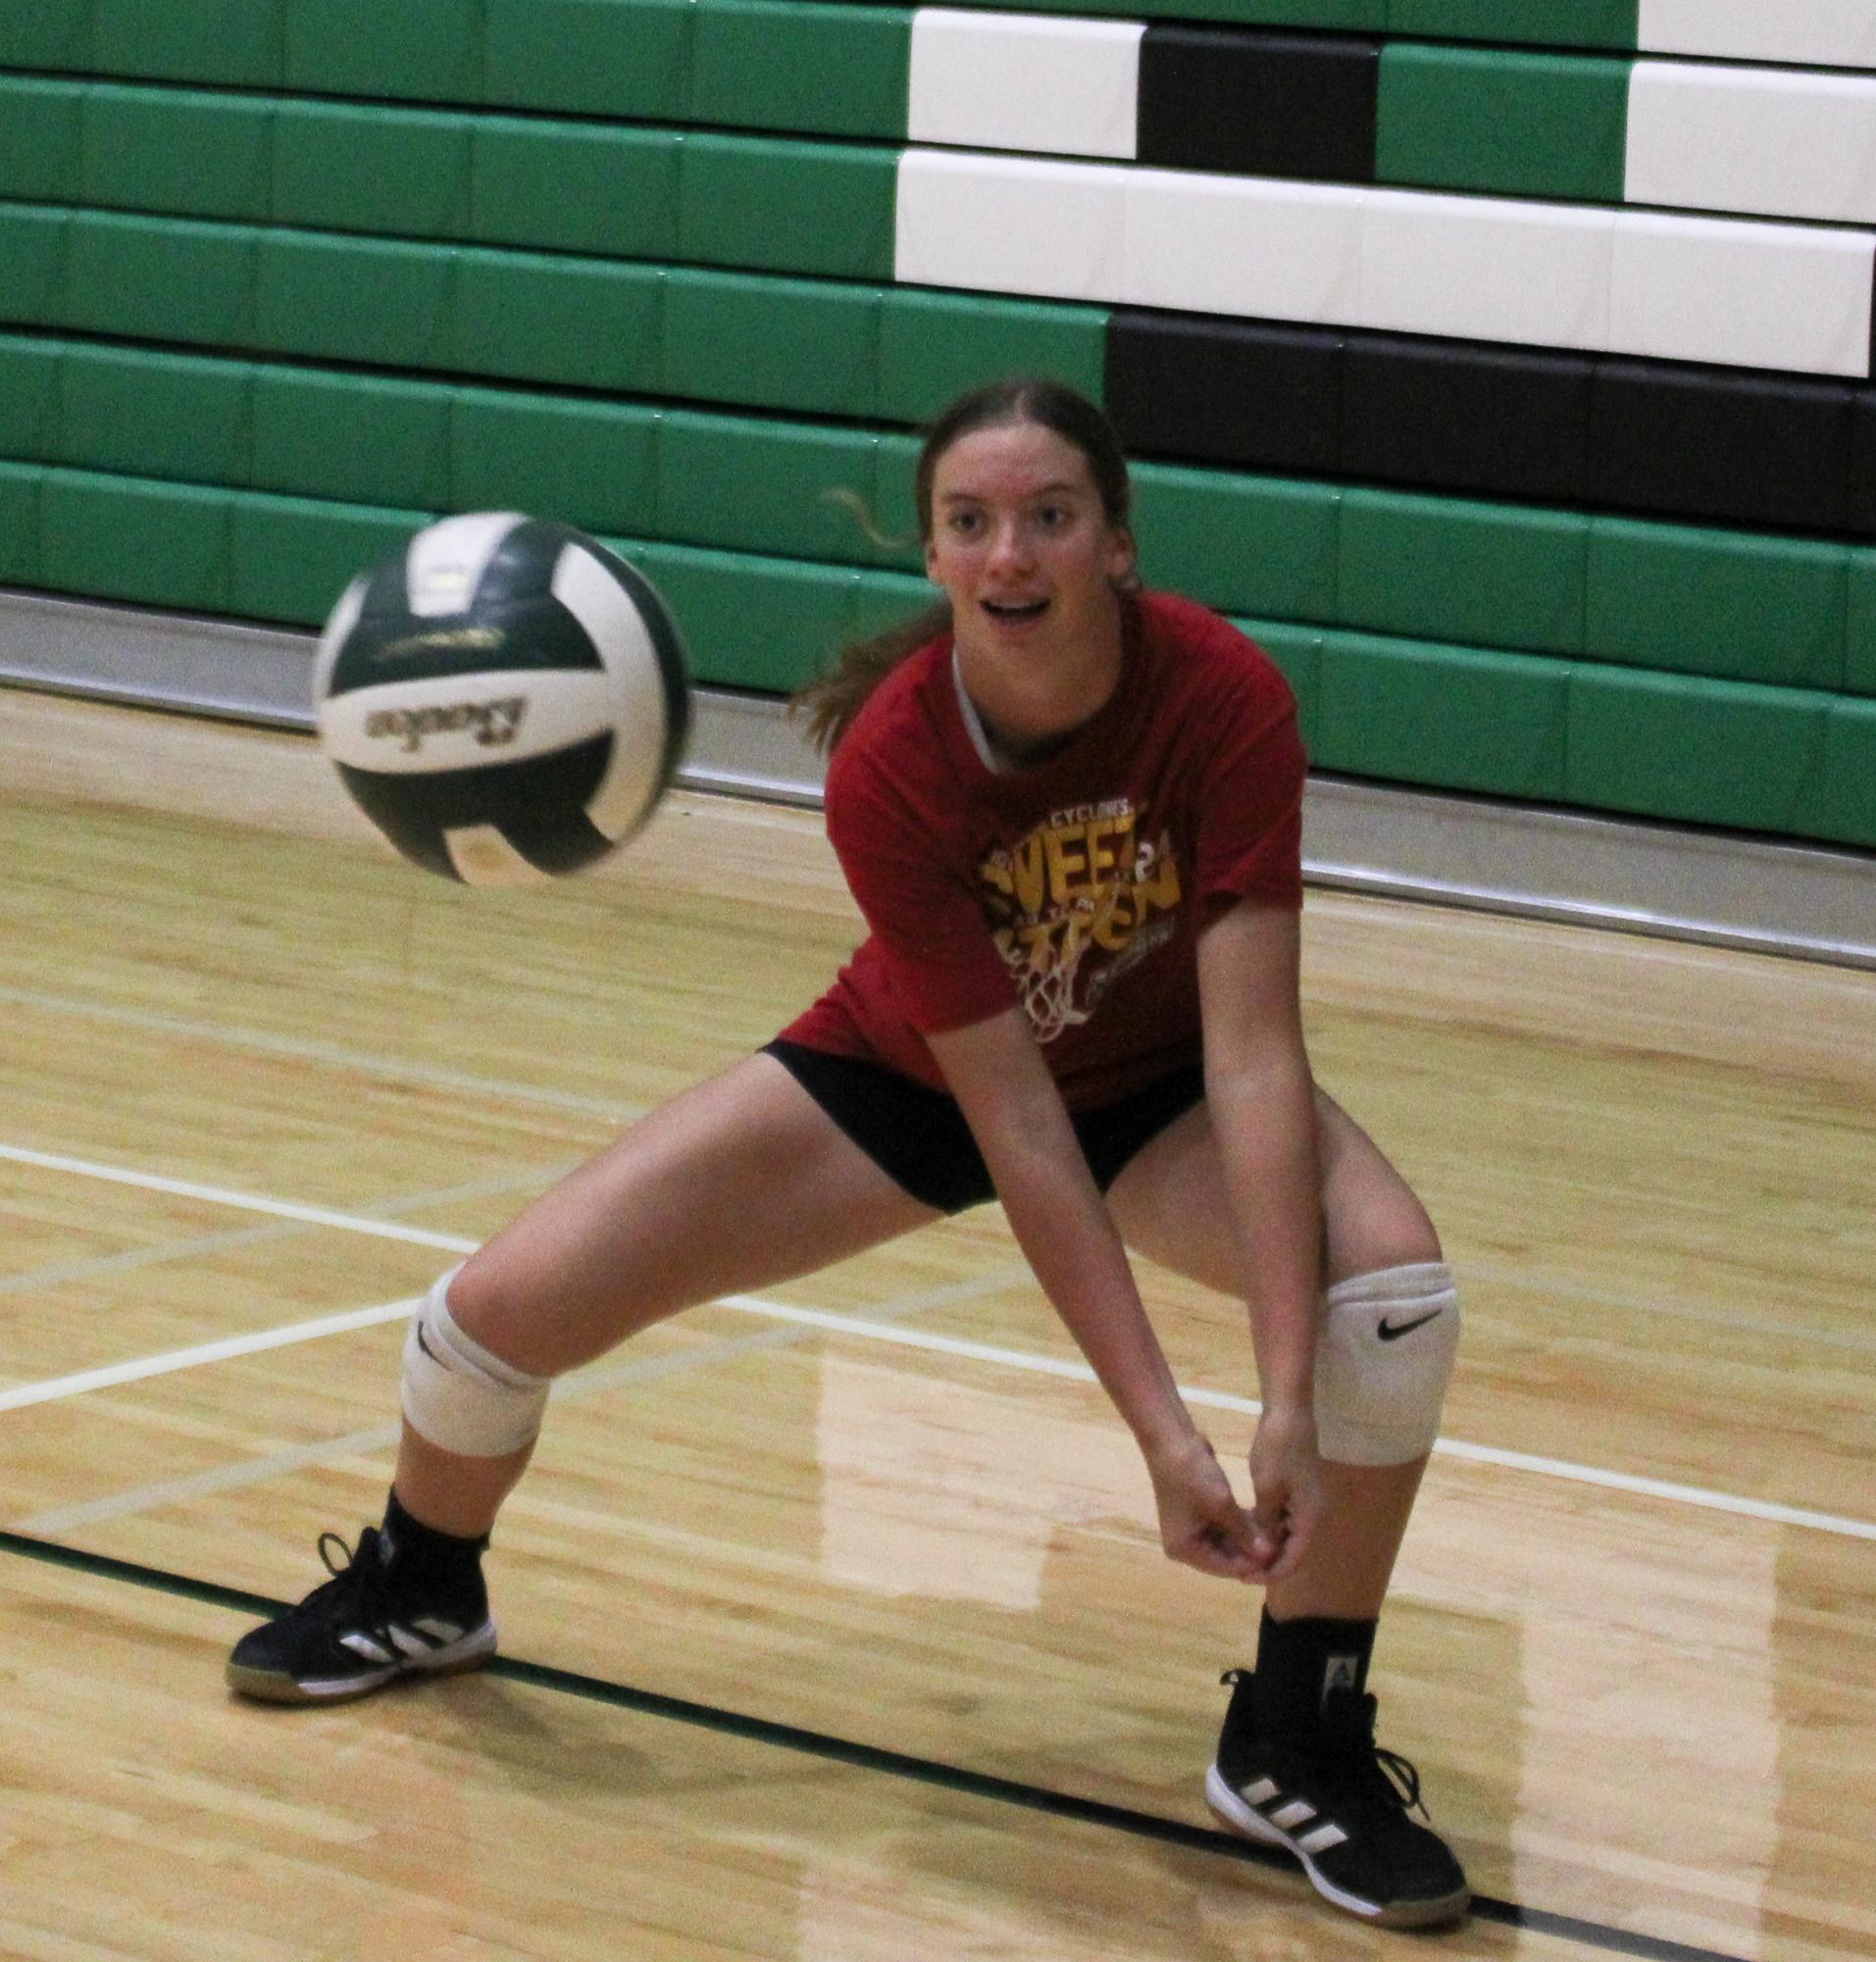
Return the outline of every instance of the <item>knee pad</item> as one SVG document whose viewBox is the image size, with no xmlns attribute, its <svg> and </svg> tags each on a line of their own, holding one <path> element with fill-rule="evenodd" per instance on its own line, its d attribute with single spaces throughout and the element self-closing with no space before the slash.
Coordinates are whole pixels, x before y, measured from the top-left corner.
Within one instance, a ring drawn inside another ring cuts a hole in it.
<svg viewBox="0 0 1876 1962">
<path fill-rule="evenodd" d="M 1453 1369 L 1460 1330 L 1458 1297 L 1450 1269 L 1443 1262 L 1404 1265 L 1352 1278 L 1329 1289 L 1315 1371 L 1314 1399 L 1320 1448 L 1325 1459 L 1347 1464 L 1378 1466 L 1406 1463 L 1427 1453 L 1436 1440 L 1445 1393 Z"/>
<path fill-rule="evenodd" d="M 447 1289 L 459 1269 L 452 1269 L 430 1289 L 413 1318 L 403 1356 L 402 1404 L 404 1416 L 417 1433 L 437 1448 L 463 1456 L 492 1458 L 510 1455 L 533 1440 L 540 1428 L 552 1380 L 522 1372 L 503 1362 L 464 1333 L 448 1311 Z"/>
</svg>

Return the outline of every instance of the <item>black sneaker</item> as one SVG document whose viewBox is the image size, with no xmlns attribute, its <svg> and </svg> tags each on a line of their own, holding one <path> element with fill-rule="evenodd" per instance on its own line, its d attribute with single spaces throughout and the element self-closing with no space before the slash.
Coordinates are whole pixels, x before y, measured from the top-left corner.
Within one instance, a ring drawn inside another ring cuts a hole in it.
<svg viewBox="0 0 1876 1962">
<path fill-rule="evenodd" d="M 229 1686 L 251 1697 L 281 1703 L 332 1702 L 363 1695 L 406 1674 L 446 1674 L 480 1667 L 495 1653 L 496 1633 L 479 1573 L 454 1598 L 426 1600 L 385 1562 L 379 1529 L 366 1527 L 354 1554 L 336 1534 L 321 1534 L 320 1554 L 332 1578 L 292 1608 L 244 1635 L 230 1653 L 226 1672 Z"/>
<path fill-rule="evenodd" d="M 1440 1836 L 1408 1817 L 1410 1806 L 1421 1810 L 1418 1774 L 1407 1761 L 1373 1743 L 1376 1698 L 1371 1694 L 1333 1696 L 1320 1730 L 1295 1738 L 1254 1735 L 1249 1673 L 1233 1670 L 1222 1681 L 1237 1685 L 1206 1786 L 1206 1802 L 1224 1825 L 1248 1839 L 1285 1848 L 1298 1858 L 1316 1890 L 1334 1904 L 1379 1927 L 1417 1928 L 1451 1922 L 1463 1916 L 1470 1903 L 1469 1886 L 1456 1859 Z"/>
</svg>

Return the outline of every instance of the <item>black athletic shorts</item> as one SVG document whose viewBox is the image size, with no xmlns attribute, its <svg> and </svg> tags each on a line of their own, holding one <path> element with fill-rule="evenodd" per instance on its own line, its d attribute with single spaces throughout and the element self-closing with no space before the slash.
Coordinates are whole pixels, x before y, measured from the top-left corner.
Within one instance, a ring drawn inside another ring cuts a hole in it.
<svg viewBox="0 0 1876 1962">
<path fill-rule="evenodd" d="M 993 1182 L 956 1100 L 881 1064 L 825 1052 L 779 1037 L 764 1049 L 782 1063 L 844 1133 L 913 1198 L 950 1215 L 994 1198 Z M 1096 1185 L 1104 1192 L 1140 1150 L 1204 1096 L 1202 1069 L 1194 1065 L 1175 1071 L 1125 1098 L 1071 1117 Z"/>
</svg>

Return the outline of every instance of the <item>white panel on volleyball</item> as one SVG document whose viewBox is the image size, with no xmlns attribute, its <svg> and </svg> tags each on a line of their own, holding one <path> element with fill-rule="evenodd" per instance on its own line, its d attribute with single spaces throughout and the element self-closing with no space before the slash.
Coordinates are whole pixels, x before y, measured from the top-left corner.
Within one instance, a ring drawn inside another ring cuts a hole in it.
<svg viewBox="0 0 1876 1962">
<path fill-rule="evenodd" d="M 1687 54 L 1729 59 L 1855 68 L 1876 67 L 1876 0 L 1639 0 L 1637 46 L 1642 53 Z"/>
<path fill-rule="evenodd" d="M 907 148 L 898 166 L 894 272 L 898 281 L 1074 299 L 1113 299 L 1120 283 L 1124 213 L 1124 174 L 1113 167 L 1046 162 L 1026 158 Z"/>
<path fill-rule="evenodd" d="M 1876 243 L 1868 233 L 1743 221 L 1720 221 L 1626 212 L 1617 215 L 1610 309 L 1612 348 L 1633 354 L 1797 372 L 1863 377 L 1869 369 L 1872 287 Z"/>
<path fill-rule="evenodd" d="M 1345 321 L 1356 299 L 1363 210 L 1370 193 L 1364 188 L 1159 170 L 1138 170 L 1123 174 L 1126 186 L 1125 267 L 1121 288 L 1109 296 L 1126 304 L 1305 322 Z"/>
<path fill-rule="evenodd" d="M 406 561 L 407 601 L 412 614 L 420 618 L 443 617 L 465 611 L 486 568 L 507 533 L 526 521 L 520 513 L 469 513 L 426 528 L 412 542 Z"/>
<path fill-rule="evenodd" d="M 649 809 L 664 770 L 669 717 L 662 667 L 644 620 L 615 575 L 583 548 L 569 544 L 559 554 L 551 584 L 552 594 L 578 622 L 602 660 L 610 688 L 612 750 L 605 777 L 585 809 L 601 834 L 617 842 L 635 828 Z"/>
<path fill-rule="evenodd" d="M 1846 75 L 1644 61 L 1633 70 L 1629 98 L 1625 194 L 1629 202 L 1836 221 L 1876 222 L 1876 79 Z"/>
<path fill-rule="evenodd" d="M 1139 52 L 1145 25 L 924 8 L 913 15 L 907 119 L 909 141 L 1096 157 L 1132 158 L 1136 154 Z"/>
<path fill-rule="evenodd" d="M 1599 207 L 1379 190 L 1366 207 L 1361 246 L 1359 301 L 1350 323 L 1377 328 L 1557 347 L 1600 348 L 1608 325 L 1613 214 Z"/>
</svg>

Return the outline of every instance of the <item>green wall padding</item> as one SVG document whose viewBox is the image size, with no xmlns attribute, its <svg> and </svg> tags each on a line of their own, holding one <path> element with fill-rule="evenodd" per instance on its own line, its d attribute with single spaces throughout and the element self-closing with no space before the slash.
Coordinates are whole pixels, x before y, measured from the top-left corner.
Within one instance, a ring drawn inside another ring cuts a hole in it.
<svg viewBox="0 0 1876 1962">
<path fill-rule="evenodd" d="M 1588 199 L 1619 204 L 1624 198 L 1628 95 L 1632 62 L 1578 55 L 1573 57 L 1398 42 L 1384 45 L 1379 66 L 1375 176 L 1381 183 L 1474 190 L 1542 198 Z"/>
<path fill-rule="evenodd" d="M 690 8 L 687 0 L 487 0 L 486 32 L 487 86 L 482 97 L 490 104 L 533 109 L 561 114 L 676 122 L 684 119 Z"/>
<path fill-rule="evenodd" d="M 260 364 L 251 369 L 249 483 L 254 487 L 347 502 L 442 511 L 452 506 L 454 410 L 458 393 L 447 385 Z"/>
<path fill-rule="evenodd" d="M 905 132 L 912 11 L 813 4 L 813 0 L 714 0 L 697 8 L 693 16 L 687 117 L 699 124 L 902 140 Z"/>
<path fill-rule="evenodd" d="M 39 502 L 45 471 L 34 465 L 0 461 L 0 582 L 27 585 L 42 584 L 38 543 L 40 528 Z"/>
<path fill-rule="evenodd" d="M 181 358 L 160 352 L 78 345 L 68 350 L 60 368 L 60 462 L 92 470 L 208 484 L 237 485 L 248 481 L 251 468 L 250 397 L 253 371 L 244 363 Z"/>
<path fill-rule="evenodd" d="M 67 344 L 53 340 L 7 336 L 0 340 L 0 459 L 30 462 L 59 460 L 61 413 L 60 374 Z"/>
<path fill-rule="evenodd" d="M 30 5 L 15 0 L 0 11 L 0 64 L 28 68 L 81 71 L 86 67 L 91 51 L 91 0 L 30 0 Z"/>
<path fill-rule="evenodd" d="M 440 358 L 422 364 L 473 374 L 597 387 L 624 393 L 656 392 L 661 384 L 660 351 L 665 291 L 661 270 L 648 265 L 470 249 L 456 256 L 450 304 L 451 322 Z"/>
<path fill-rule="evenodd" d="M 1876 701 L 1832 700 L 1826 712 L 1823 766 L 1811 796 L 1802 804 L 1797 829 L 1807 834 L 1876 848 Z"/>
<path fill-rule="evenodd" d="M 1591 522 L 1586 650 L 1602 659 L 1650 668 L 1813 688 L 1835 688 L 1843 682 L 1847 627 L 1849 548 L 1842 545 L 1599 517 Z"/>
<path fill-rule="evenodd" d="M 922 424 L 962 392 L 988 378 L 1024 371 L 1053 375 L 1098 402 L 1102 394 L 1108 311 L 1102 308 L 1004 300 L 987 308 L 978 297 L 894 286 L 885 292 L 880 327 L 878 414 L 887 420 Z"/>
<path fill-rule="evenodd" d="M 1321 678 L 1324 636 L 1321 630 L 1289 623 L 1239 617 L 1233 623 L 1257 642 L 1286 676 L 1296 701 L 1298 725 L 1305 746 L 1313 752 L 1319 738 Z"/>
<path fill-rule="evenodd" d="M 71 223 L 64 210 L 17 207 L 0 204 L 0 266 L 6 269 L 5 286 L 0 291 L 5 323 L 11 327 L 67 325 L 68 270 Z"/>
<path fill-rule="evenodd" d="M 682 158 L 678 258 L 706 265 L 887 281 L 892 279 L 897 155 L 886 148 L 719 136 L 703 131 L 685 136 Z"/>
<path fill-rule="evenodd" d="M 1322 635 L 1320 713 L 1313 758 L 1321 767 L 1383 779 L 1548 801 L 1562 797 L 1564 785 L 1566 710 L 1571 670 L 1567 663 L 1333 630 Z"/>
<path fill-rule="evenodd" d="M 1388 0 L 1386 25 L 1394 34 L 1573 47 L 1634 50 L 1638 37 L 1638 0 Z"/>
<path fill-rule="evenodd" d="M 60 311 L 64 326 L 106 334 L 133 334 L 142 339 L 229 347 L 245 344 L 254 330 L 257 234 L 247 227 L 86 211 L 71 220 L 67 240 L 65 289 Z"/>
<path fill-rule="evenodd" d="M 284 0 L 283 85 L 290 91 L 393 98 L 411 97 L 450 104 L 473 104 L 482 100 L 483 0 Z M 558 47 L 547 21 L 556 0 L 527 0 L 528 10 L 542 22 L 535 43 L 536 60 Z M 490 59 L 494 61 L 499 22 L 508 22 L 517 11 L 513 0 L 487 0 Z M 635 0 L 632 12 L 641 12 L 642 0 Z"/>
<path fill-rule="evenodd" d="M 450 509 L 513 509 L 553 517 L 596 532 L 649 535 L 656 527 L 659 411 L 647 405 L 467 387 L 455 390 L 450 422 Z"/>
<path fill-rule="evenodd" d="M 1341 625 L 1421 639 L 1557 653 L 1578 653 L 1584 646 L 1585 584 L 1590 522 L 1586 515 L 1350 486 L 1341 499 L 1339 576 L 1333 616 Z"/>
<path fill-rule="evenodd" d="M 880 289 L 674 267 L 666 276 L 663 367 L 659 393 L 704 400 L 750 403 L 802 412 L 860 418 L 873 414 L 881 296 Z"/>
<path fill-rule="evenodd" d="M 285 101 L 274 107 L 272 217 L 277 224 L 317 229 L 385 233 L 421 239 L 451 240 L 470 236 L 472 119 L 467 116 L 368 105 Z"/>
<path fill-rule="evenodd" d="M 426 368 L 447 367 L 450 358 L 455 255 L 443 248 L 291 231 L 268 231 L 259 235 L 254 268 L 254 345 L 361 364 Z"/>
<path fill-rule="evenodd" d="M 1571 801 L 1665 819 L 1778 832 L 1795 831 L 1802 822 L 1823 767 L 1827 697 L 1811 692 L 1587 666 L 1574 676 L 1569 698 L 1568 766 L 1562 790 Z"/>
<path fill-rule="evenodd" d="M 92 0 L 95 15 L 87 62 L 100 74 L 267 88 L 279 87 L 285 72 L 285 0 Z M 27 13 L 47 5 L 49 0 L 24 0 Z"/>
<path fill-rule="evenodd" d="M 1226 612 L 1306 622 L 1335 617 L 1340 491 L 1337 486 L 1143 463 L 1135 467 L 1136 528 L 1142 575 L 1148 583 L 1188 592 Z"/>
<path fill-rule="evenodd" d="M 94 475 L 54 468 L 44 471 L 39 502 L 39 580 L 56 590 L 205 613 L 228 613 L 230 524 L 236 493 L 216 486 L 168 483 L 133 478 Z"/>
<path fill-rule="evenodd" d="M 223 95 L 195 89 L 157 89 L 97 83 L 87 89 L 83 105 L 79 203 L 130 211 L 176 213 L 205 219 L 263 222 L 270 214 L 275 106 L 264 98 Z"/>
<path fill-rule="evenodd" d="M 473 147 L 470 234 L 480 241 L 618 257 L 665 260 L 677 257 L 681 132 L 524 118 L 486 117 L 477 119 Z"/>
<path fill-rule="evenodd" d="M 329 502 L 248 494 L 236 499 L 229 515 L 228 609 L 248 617 L 321 625 L 352 578 L 401 550 L 415 530 L 439 513 L 392 511 Z"/>
<path fill-rule="evenodd" d="M 81 121 L 83 101 L 93 84 L 0 75 L 0 198 L 70 204 L 80 196 Z"/>
</svg>

